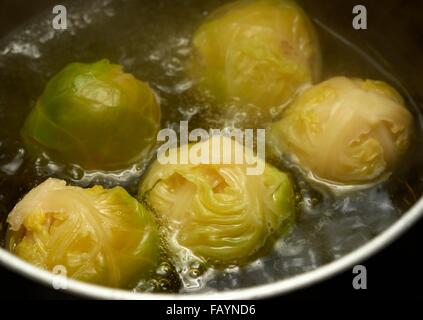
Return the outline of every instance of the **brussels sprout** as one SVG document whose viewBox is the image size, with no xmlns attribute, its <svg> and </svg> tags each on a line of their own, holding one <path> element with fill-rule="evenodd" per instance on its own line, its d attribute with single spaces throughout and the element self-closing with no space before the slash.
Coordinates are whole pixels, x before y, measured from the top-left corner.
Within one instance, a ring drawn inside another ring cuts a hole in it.
<svg viewBox="0 0 423 320">
<path fill-rule="evenodd" d="M 131 75 L 123 72 L 120 66 L 111 64 L 106 60 L 102 60 L 96 63 L 90 64 L 74 63 L 69 65 L 50 80 L 45 90 L 27 119 L 22 131 L 23 138 L 28 148 L 38 153 L 42 153 L 56 161 L 81 165 L 84 169 L 103 170 L 112 170 L 126 168 L 147 155 L 155 144 L 156 135 L 160 126 L 160 109 L 155 95 L 148 85 L 138 80 Z"/>
<path fill-rule="evenodd" d="M 324 82 L 305 91 L 284 113 L 281 120 L 271 125 L 271 146 L 279 153 L 285 152 L 291 155 L 293 160 L 299 164 L 316 178 L 343 185 L 355 185 L 373 183 L 377 180 L 381 179 L 392 171 L 409 146 L 412 127 L 412 115 L 404 106 L 404 101 L 398 92 L 384 82 L 336 77 Z"/>
<path fill-rule="evenodd" d="M 266 115 L 272 114 L 289 102 L 300 88 L 311 83 L 319 78 L 320 70 L 320 60 L 319 47 L 313 26 L 303 11 L 293 1 L 285 0 L 242 0 L 224 6 L 215 11 L 196 31 L 192 41 L 193 55 L 191 66 L 191 73 L 201 91 L 206 92 L 222 103 L 229 101 L 239 103 L 243 105 L 254 105 Z"/>
<path fill-rule="evenodd" d="M 294 216 L 294 196 L 293 187 L 288 176 L 270 165 L 265 163 L 264 174 L 255 176 L 246 174 L 245 164 L 180 164 L 169 164 L 165 165 L 155 162 L 140 186 L 140 196 L 145 197 L 169 230 L 169 244 L 176 257 L 188 249 L 195 257 L 217 266 L 243 263 L 259 254 L 271 244 L 270 240 L 279 235 L 290 226 Z M 239 152 L 244 152 L 234 140 L 228 144 L 223 141 L 228 137 L 213 136 L 209 140 L 188 146 L 191 151 L 194 147 L 198 150 L 210 149 L 216 145 L 216 139 L 222 139 L 224 148 L 231 148 L 230 152 L 236 157 Z M 210 156 L 216 158 L 210 151 Z M 181 154 L 179 148 L 176 153 Z"/>
<path fill-rule="evenodd" d="M 99 186 L 87 189 L 67 185 L 63 180 L 49 179 L 32 190 L 17 204 L 8 217 L 9 228 L 8 235 L 8 246 L 10 250 L 23 259 L 41 268 L 52 271 L 58 266 L 65 266 L 68 277 L 93 283 L 115 287 L 127 287 L 134 284 L 140 277 L 145 276 L 157 265 L 159 257 L 159 239 L 158 228 L 151 213 L 121 187 L 107 190 Z"/>
</svg>

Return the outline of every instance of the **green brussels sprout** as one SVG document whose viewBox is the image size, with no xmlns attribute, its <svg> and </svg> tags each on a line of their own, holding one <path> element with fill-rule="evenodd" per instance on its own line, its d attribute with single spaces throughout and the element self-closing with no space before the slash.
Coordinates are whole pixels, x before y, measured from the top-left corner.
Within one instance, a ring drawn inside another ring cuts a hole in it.
<svg viewBox="0 0 423 320">
<path fill-rule="evenodd" d="M 286 231 L 292 223 L 294 216 L 294 190 L 288 175 L 268 164 L 263 163 L 265 172 L 260 175 L 247 175 L 246 164 L 194 164 L 190 160 L 189 164 L 168 164 L 164 165 L 157 161 L 152 165 L 139 189 L 140 196 L 145 198 L 154 209 L 162 224 L 168 226 L 169 247 L 176 257 L 182 257 L 187 250 L 196 258 L 216 266 L 226 266 L 232 264 L 241 264 L 247 262 L 268 248 L 274 238 Z M 223 149 L 229 150 L 239 160 L 238 154 L 245 157 L 244 151 L 237 142 L 227 137 L 213 136 L 209 140 L 188 146 L 190 150 L 211 150 L 216 144 L 216 139 L 222 139 Z M 182 149 L 177 149 L 178 158 Z M 216 156 L 210 152 L 210 156 L 215 158 Z M 223 151 L 219 157 L 223 157 Z"/>
<path fill-rule="evenodd" d="M 160 108 L 154 92 L 148 85 L 138 80 L 131 75 L 123 72 L 121 66 L 112 64 L 106 59 L 92 64 L 72 63 L 52 78 L 27 119 L 22 130 L 22 136 L 28 148 L 36 153 L 41 153 L 56 161 L 81 165 L 84 169 L 95 170 L 115 170 L 125 168 L 146 157 L 155 144 L 156 136 L 160 126 Z"/>
<path fill-rule="evenodd" d="M 215 11 L 198 29 L 194 34 L 192 42 L 193 50 L 191 66 L 191 73 L 200 90 L 207 93 L 221 103 L 231 102 L 243 105 L 253 105 L 262 110 L 264 115 L 271 115 L 291 101 L 294 96 L 300 88 L 318 80 L 320 73 L 320 59 L 319 46 L 313 26 L 302 9 L 291 0 L 241 0 L 224 6 Z"/>
<path fill-rule="evenodd" d="M 343 77 L 335 77 L 305 91 L 284 113 L 281 120 L 273 124 L 270 131 L 270 146 L 279 154 L 288 153 L 294 161 L 298 163 L 316 179 L 342 185 L 356 185 L 373 183 L 386 177 L 394 168 L 409 147 L 413 121 L 411 113 L 405 108 L 403 99 L 397 91 L 384 82 L 358 79 L 350 79 Z"/>
<path fill-rule="evenodd" d="M 48 179 L 28 193 L 15 207 L 8 216 L 9 227 L 7 240 L 9 249 L 23 259 L 41 268 L 52 271 L 58 266 L 65 267 L 67 276 L 74 279 L 114 287 L 128 287 L 134 285 L 143 276 L 147 277 L 158 264 L 160 243 L 158 228 L 153 216 L 137 200 L 132 197 L 121 187 L 107 190 L 99 186 L 87 189 L 66 185 L 66 181 L 55 179 Z"/>
</svg>

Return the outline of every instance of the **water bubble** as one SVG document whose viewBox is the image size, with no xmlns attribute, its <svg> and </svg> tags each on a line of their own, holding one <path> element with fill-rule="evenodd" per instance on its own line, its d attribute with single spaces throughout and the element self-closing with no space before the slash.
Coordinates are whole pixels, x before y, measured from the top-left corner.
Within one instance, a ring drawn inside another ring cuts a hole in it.
<svg viewBox="0 0 423 320">
<path fill-rule="evenodd" d="M 66 174 L 74 180 L 81 180 L 84 176 L 84 171 L 81 167 L 72 165 L 68 166 L 66 166 L 64 171 L 65 171 Z"/>
<path fill-rule="evenodd" d="M 169 274 L 170 273 L 172 268 L 171 267 L 168 262 L 163 262 L 156 271 L 157 274 L 161 276 L 165 276 Z"/>
<path fill-rule="evenodd" d="M 195 269 L 193 268 L 189 270 L 189 275 L 190 277 L 196 279 L 194 278 L 198 278 L 201 274 L 200 270 L 199 269 Z"/>
<path fill-rule="evenodd" d="M 0 171 L 8 175 L 14 175 L 20 168 L 23 163 L 24 159 L 24 156 L 25 152 L 23 148 L 20 148 L 14 158 L 8 163 L 4 164 L 0 166 Z"/>
</svg>

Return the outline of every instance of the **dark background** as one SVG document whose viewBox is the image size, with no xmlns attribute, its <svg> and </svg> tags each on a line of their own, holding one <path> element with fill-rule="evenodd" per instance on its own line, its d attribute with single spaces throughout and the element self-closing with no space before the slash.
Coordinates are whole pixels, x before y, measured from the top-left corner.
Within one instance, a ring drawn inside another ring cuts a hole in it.
<svg viewBox="0 0 423 320">
<path fill-rule="evenodd" d="M 276 299 L 298 300 L 307 299 L 368 299 L 379 298 L 408 299 L 423 298 L 423 264 L 420 259 L 422 254 L 423 222 L 422 220 L 395 242 L 380 253 L 362 263 L 367 268 L 368 284 L 368 290 L 354 290 L 352 286 L 353 273 L 351 269 L 327 281 Z M 408 82 L 412 82 L 417 95 L 421 96 L 422 89 L 419 80 L 423 72 L 422 46 L 423 42 L 423 21 L 420 17 L 423 13 L 423 0 L 403 1 L 387 0 L 383 1 L 371 0 L 364 1 L 342 0 L 343 5 L 341 10 L 335 10 L 332 5 L 336 0 L 321 0 L 327 19 L 336 18 L 345 18 L 346 23 L 351 24 L 351 7 L 356 4 L 365 4 L 369 10 L 369 29 L 375 24 L 384 24 L 383 34 L 373 35 L 374 41 L 379 43 L 380 47 L 385 49 L 384 55 L 389 56 L 401 56 L 409 64 L 410 68 L 401 67 L 404 79 Z M 0 299 L 75 299 L 76 297 L 44 287 L 5 269 L 0 267 Z M 0 38 L 14 27 L 27 19 L 32 14 L 61 2 L 52 0 L 34 1 L 14 0 L 0 0 Z M 406 34 L 408 38 L 393 36 L 399 32 Z"/>
</svg>

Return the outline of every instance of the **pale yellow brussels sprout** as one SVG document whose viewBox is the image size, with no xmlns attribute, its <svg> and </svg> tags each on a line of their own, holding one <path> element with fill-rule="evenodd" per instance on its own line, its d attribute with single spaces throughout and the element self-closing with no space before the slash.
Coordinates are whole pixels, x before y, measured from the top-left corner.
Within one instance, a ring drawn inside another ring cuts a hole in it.
<svg viewBox="0 0 423 320">
<path fill-rule="evenodd" d="M 368 80 L 350 79 L 343 77 L 335 77 L 305 91 L 284 113 L 281 120 L 273 124 L 271 128 L 271 147 L 279 153 L 286 153 L 317 179 L 342 185 L 356 185 L 373 183 L 384 178 L 390 173 L 409 147 L 413 121 L 411 113 L 405 108 L 403 99 L 397 91 L 384 82 Z"/>
<path fill-rule="evenodd" d="M 154 209 L 164 225 L 168 226 L 170 248 L 177 258 L 181 252 L 189 251 L 194 257 L 215 266 L 222 266 L 245 263 L 268 248 L 274 238 L 289 228 L 294 216 L 294 193 L 290 178 L 284 173 L 258 159 L 264 165 L 264 173 L 257 175 L 247 175 L 246 164 L 235 164 L 231 160 L 222 165 L 224 155 L 232 154 L 232 159 L 242 159 L 245 155 L 241 145 L 228 137 L 214 136 L 208 140 L 189 146 L 189 151 L 210 150 L 210 162 L 204 161 L 199 164 L 193 164 L 191 160 L 186 164 L 162 164 L 158 162 L 153 164 L 140 186 L 140 196 L 144 196 Z M 220 143 L 221 151 L 217 158 L 215 148 Z M 178 148 L 177 153 L 179 158 L 182 151 Z"/>
<path fill-rule="evenodd" d="M 54 271 L 58 268 L 65 268 L 66 275 L 70 278 L 113 287 L 130 287 L 143 277 L 147 277 L 158 264 L 160 244 L 157 225 L 151 213 L 121 187 L 107 190 L 99 186 L 87 189 L 66 185 L 65 180 L 49 179 L 32 190 L 17 204 L 8 217 L 9 228 L 8 235 L 8 246 L 10 250 L 23 259 L 43 269 Z"/>
<path fill-rule="evenodd" d="M 310 84 L 318 79 L 320 74 L 320 54 L 318 41 L 312 24 L 301 8 L 292 1 L 288 0 L 241 0 L 224 6 L 213 12 L 194 34 L 192 42 L 193 50 L 191 72 L 200 89 L 217 99 L 220 103 L 233 102 L 239 102 L 241 106 L 249 104 L 257 106 L 266 116 L 280 109 L 292 99 L 299 89 Z"/>
</svg>

